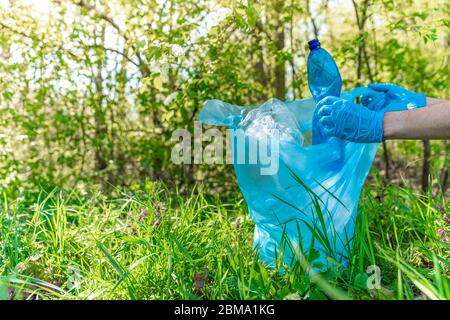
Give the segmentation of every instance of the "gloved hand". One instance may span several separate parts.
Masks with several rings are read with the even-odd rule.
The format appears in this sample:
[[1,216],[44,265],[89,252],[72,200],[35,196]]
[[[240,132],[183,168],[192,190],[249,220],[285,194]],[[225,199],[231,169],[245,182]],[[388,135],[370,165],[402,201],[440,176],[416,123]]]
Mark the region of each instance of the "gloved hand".
[[324,134],[355,142],[365,142],[363,143],[380,142],[383,140],[383,124],[384,112],[376,112],[350,101],[335,97],[330,96],[321,100],[317,106],[319,121],[321,127]]
[[361,102],[364,106],[366,106],[371,110],[377,111],[380,110],[387,112],[397,111],[422,107],[426,105],[426,98],[424,94],[412,92],[394,84],[369,84],[368,87],[370,91],[362,97]]

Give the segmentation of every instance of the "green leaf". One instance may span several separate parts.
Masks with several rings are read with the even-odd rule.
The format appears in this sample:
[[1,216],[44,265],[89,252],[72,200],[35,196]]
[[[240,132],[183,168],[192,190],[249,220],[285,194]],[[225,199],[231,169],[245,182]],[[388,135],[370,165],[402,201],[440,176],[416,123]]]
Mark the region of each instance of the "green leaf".
[[368,275],[365,273],[360,273],[356,275],[354,279],[354,286],[359,289],[367,289],[367,285]]
[[328,300],[327,296],[324,293],[317,289],[314,289],[310,292],[309,297],[312,300]]
[[256,26],[257,16],[258,18],[258,13],[255,8],[251,5],[248,5],[246,8],[246,12],[248,20],[248,25],[252,28],[254,28]]

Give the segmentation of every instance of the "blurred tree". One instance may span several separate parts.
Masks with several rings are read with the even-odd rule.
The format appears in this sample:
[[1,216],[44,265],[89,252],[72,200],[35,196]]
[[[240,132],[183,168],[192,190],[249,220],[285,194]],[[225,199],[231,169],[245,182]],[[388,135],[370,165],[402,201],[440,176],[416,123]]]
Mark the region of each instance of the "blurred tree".
[[[133,183],[137,180],[158,179],[176,183],[202,179],[212,185],[214,190],[229,189],[226,184],[233,183],[233,175],[226,165],[213,167],[202,164],[181,168],[170,162],[172,131],[179,128],[194,129],[194,120],[204,101],[215,98],[241,105],[258,104],[271,97],[283,99],[309,97],[306,76],[307,41],[318,36],[323,44],[335,57],[343,75],[345,89],[371,82],[394,82],[413,90],[425,92],[429,96],[448,98],[448,52],[449,4],[436,1],[412,1],[402,2],[374,0],[304,1],[246,1],[168,0],[110,1],[100,0],[26,1],[16,0],[0,5],[0,142],[1,148],[0,179],[4,185],[31,186],[41,183],[64,186],[90,181],[109,185]],[[448,184],[448,145],[441,142],[425,142],[422,151],[417,143],[388,143],[391,155],[389,160],[386,145],[383,155],[392,168],[386,167],[385,175],[394,175],[397,164],[417,159],[424,150],[423,187],[427,188],[429,174],[439,174],[441,183]]]

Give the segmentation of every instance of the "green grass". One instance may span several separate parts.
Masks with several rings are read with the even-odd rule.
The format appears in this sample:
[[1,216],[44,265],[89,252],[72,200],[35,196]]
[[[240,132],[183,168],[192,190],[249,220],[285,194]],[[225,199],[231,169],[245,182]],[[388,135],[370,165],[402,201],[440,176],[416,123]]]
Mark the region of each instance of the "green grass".
[[[444,220],[445,203],[441,196],[420,196],[411,190],[394,186],[383,188],[378,184],[363,189],[352,253],[348,268],[312,274],[305,264],[284,268],[285,272],[269,269],[260,263],[252,247],[253,225],[248,217],[245,203],[240,194],[226,200],[206,196],[204,192],[196,188],[189,195],[171,192],[159,183],[149,183],[144,186],[115,191],[107,196],[96,190],[85,192],[55,190],[36,194],[24,191],[20,194],[4,190],[0,204],[0,298],[29,299],[148,299],[425,299],[450,299],[450,244],[446,243],[436,231],[441,228],[450,233],[450,224]],[[379,267],[382,287],[378,289],[366,288],[373,272],[366,269],[374,264]]]

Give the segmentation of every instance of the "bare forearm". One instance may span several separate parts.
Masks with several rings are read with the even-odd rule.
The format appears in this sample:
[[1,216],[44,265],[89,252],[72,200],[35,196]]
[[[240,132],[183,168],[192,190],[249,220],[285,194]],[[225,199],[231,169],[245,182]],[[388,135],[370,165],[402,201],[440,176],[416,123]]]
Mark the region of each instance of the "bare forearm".
[[450,139],[450,101],[437,99],[427,98],[427,107],[416,109],[397,112],[391,112],[385,113],[383,123],[384,137],[386,140],[391,139]]

